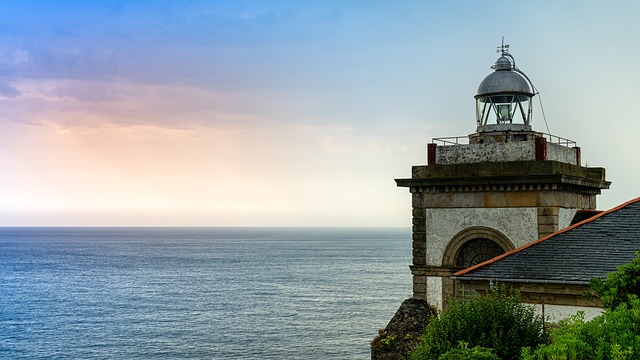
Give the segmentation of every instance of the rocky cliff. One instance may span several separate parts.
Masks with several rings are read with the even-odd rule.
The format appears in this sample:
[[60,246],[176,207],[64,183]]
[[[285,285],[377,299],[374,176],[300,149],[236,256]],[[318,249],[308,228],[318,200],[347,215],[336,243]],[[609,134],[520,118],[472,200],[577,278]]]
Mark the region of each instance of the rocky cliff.
[[411,298],[404,301],[391,320],[385,328],[380,330],[378,336],[371,342],[371,360],[398,360],[409,359],[409,355],[419,342],[419,338],[422,334],[423,330],[432,318],[437,315],[435,308],[429,305],[425,300],[417,298]]

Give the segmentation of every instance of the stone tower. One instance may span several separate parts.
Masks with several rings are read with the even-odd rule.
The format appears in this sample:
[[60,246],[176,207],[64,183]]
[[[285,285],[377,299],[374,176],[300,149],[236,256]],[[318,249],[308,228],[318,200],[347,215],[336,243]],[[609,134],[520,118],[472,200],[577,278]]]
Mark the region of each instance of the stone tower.
[[603,168],[589,168],[581,165],[579,148],[574,141],[549,134],[533,131],[531,126],[532,104],[535,89],[527,76],[516,67],[514,59],[508,51],[508,45],[498,48],[501,55],[492,67],[495,71],[487,76],[480,84],[476,96],[476,131],[465,137],[434,138],[427,146],[427,165],[412,166],[412,178],[396,179],[397,186],[409,188],[412,195],[413,253],[412,275],[414,297],[424,298],[430,303],[442,308],[455,293],[454,281],[450,277],[454,272],[487,260],[568,226],[578,210],[595,210],[597,194],[610,187]]

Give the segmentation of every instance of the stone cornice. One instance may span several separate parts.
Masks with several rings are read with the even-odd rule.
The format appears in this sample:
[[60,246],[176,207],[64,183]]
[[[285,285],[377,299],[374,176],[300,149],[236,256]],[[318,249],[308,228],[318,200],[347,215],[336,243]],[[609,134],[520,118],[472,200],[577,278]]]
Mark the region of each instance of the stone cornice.
[[513,161],[511,162],[491,162],[468,164],[461,164],[414,166],[412,178],[406,179],[396,179],[397,186],[415,189],[424,188],[438,188],[445,192],[448,187],[454,191],[512,191],[569,189],[573,191],[592,193],[601,189],[608,189],[611,183],[605,180],[605,168],[590,168],[553,161]]

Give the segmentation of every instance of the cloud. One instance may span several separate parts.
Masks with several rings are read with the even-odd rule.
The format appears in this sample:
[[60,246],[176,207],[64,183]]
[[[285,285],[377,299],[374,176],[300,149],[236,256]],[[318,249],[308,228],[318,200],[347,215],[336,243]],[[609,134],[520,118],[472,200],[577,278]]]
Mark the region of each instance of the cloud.
[[15,67],[15,75],[35,79],[99,79],[112,78],[118,76],[118,56],[109,50],[103,51],[93,46],[88,45],[80,48],[70,48],[50,47],[39,45],[31,45],[24,48],[30,60]]
[[19,90],[9,84],[0,82],[0,97],[14,97],[20,95],[21,93]]
[[48,121],[57,123],[66,127],[78,126],[82,127],[99,126],[104,124],[123,125],[150,125],[171,128],[190,128],[195,126],[234,127],[260,126],[271,123],[304,122],[305,103],[269,92],[221,92],[190,86],[165,85],[159,84],[136,84],[113,81],[58,80],[22,80],[13,85],[20,94],[10,99],[6,99],[4,117],[13,121],[35,124]]

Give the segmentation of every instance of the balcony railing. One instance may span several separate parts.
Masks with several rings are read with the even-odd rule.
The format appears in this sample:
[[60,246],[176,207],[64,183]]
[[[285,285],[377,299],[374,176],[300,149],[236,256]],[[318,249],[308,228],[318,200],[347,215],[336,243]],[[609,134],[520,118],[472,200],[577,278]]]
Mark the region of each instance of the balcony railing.
[[558,136],[550,134],[542,133],[536,133],[536,135],[544,136],[547,140],[547,142],[553,143],[564,146],[569,147],[577,147],[577,143],[575,141]]
[[432,139],[432,143],[436,143],[438,145],[455,145],[468,144],[468,137],[466,136],[458,136],[456,137],[448,137],[434,138]]
[[[571,148],[577,147],[577,143],[575,141],[558,136],[544,133],[537,132],[534,134],[538,137],[544,137],[548,142]],[[432,139],[432,143],[439,145],[447,146],[454,145],[462,145],[469,144],[468,136],[457,136],[453,137],[441,137]]]

